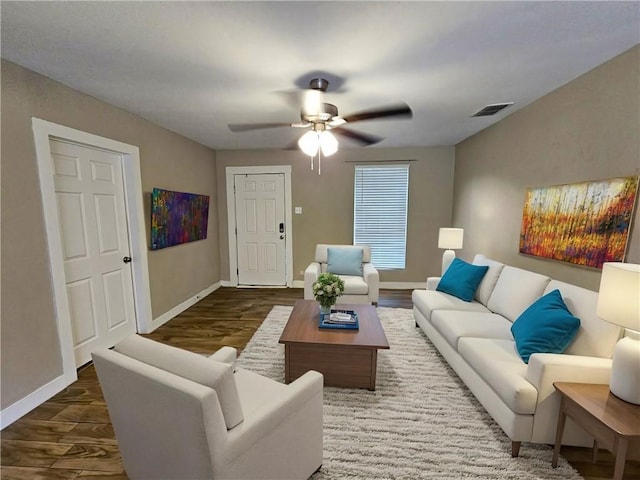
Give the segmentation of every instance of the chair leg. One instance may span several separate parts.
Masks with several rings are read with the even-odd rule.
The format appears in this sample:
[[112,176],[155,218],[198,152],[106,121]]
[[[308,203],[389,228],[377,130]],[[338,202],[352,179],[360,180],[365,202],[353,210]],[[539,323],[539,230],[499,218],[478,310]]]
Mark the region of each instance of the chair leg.
[[521,444],[521,442],[519,441],[512,441],[511,446],[511,456],[514,458],[518,457]]

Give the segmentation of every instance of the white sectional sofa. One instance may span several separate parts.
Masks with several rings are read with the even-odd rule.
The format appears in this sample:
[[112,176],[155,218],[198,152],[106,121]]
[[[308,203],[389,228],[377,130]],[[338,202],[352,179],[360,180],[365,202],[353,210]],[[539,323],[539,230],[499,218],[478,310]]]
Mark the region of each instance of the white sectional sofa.
[[[577,286],[551,279],[546,276],[497,262],[477,254],[472,264],[489,266],[470,303],[436,289],[441,277],[429,277],[426,290],[414,290],[412,296],[415,321],[470,390],[512,441],[512,456],[518,456],[521,442],[554,444],[560,398],[553,386],[553,382],[562,381],[608,384],[613,350],[623,330],[596,317],[597,293]],[[574,340],[562,354],[533,353],[527,365],[518,353],[511,331],[512,322],[537,299],[555,289],[559,290],[571,313],[580,319],[580,327]],[[592,446],[593,439],[568,419],[562,443],[567,445]]]

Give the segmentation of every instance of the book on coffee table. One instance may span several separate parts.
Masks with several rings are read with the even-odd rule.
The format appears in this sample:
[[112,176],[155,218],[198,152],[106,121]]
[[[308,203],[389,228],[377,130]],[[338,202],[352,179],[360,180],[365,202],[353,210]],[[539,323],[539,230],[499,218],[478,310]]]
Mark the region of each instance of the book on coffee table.
[[345,329],[359,329],[358,314],[352,310],[332,309],[329,314],[321,314],[319,328]]

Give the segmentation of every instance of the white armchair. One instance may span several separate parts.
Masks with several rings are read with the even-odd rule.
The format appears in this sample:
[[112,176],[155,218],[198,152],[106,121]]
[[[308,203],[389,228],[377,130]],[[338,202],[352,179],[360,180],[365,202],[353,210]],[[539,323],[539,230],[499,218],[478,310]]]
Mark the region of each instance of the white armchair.
[[93,352],[92,356],[114,429],[126,473],[131,480],[184,479],[306,479],[321,467],[323,456],[323,376],[318,372],[310,371],[290,384],[286,385],[240,368],[234,370],[236,350],[225,346],[209,358],[134,335],[119,344],[112,350],[103,349]]
[[[377,305],[379,294],[379,273],[371,262],[370,246],[337,245],[319,244],[316,246],[315,259],[306,269],[304,275],[304,299],[314,299],[312,288],[313,284],[321,273],[328,271],[335,273],[345,282],[345,294],[338,298],[338,303],[372,304]],[[340,268],[332,270],[329,266],[329,252],[332,248],[349,250],[362,252],[361,274],[354,274],[347,269],[347,274],[342,273]]]

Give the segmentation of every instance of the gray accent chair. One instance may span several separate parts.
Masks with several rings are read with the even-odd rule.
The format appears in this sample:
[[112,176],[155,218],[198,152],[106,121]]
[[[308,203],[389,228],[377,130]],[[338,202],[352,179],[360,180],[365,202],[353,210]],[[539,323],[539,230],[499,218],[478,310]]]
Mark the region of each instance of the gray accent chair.
[[133,334],[111,350],[101,349],[93,352],[92,357],[105,398],[127,475],[133,480],[208,479],[306,479],[321,467],[323,456],[323,376],[318,372],[310,371],[290,384],[286,385],[235,366],[236,350],[226,346],[208,357],[165,345]]

